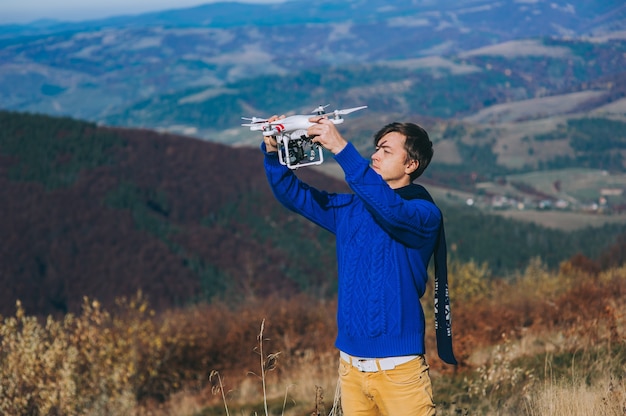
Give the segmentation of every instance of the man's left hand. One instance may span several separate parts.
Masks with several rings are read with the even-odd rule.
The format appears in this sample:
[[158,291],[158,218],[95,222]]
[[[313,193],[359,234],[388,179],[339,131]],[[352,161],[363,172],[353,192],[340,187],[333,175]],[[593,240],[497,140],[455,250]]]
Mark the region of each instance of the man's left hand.
[[318,143],[335,155],[345,148],[347,142],[340,134],[337,130],[334,123],[324,116],[310,117],[309,122],[316,123],[309,127],[307,131],[307,135],[312,138],[313,142]]

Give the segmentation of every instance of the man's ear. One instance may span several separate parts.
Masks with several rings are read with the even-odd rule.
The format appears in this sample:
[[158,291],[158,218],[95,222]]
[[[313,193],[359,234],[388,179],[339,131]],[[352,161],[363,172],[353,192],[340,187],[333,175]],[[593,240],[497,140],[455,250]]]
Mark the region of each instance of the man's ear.
[[411,175],[412,173],[418,169],[420,162],[417,160],[409,160],[405,167],[405,172],[407,175]]

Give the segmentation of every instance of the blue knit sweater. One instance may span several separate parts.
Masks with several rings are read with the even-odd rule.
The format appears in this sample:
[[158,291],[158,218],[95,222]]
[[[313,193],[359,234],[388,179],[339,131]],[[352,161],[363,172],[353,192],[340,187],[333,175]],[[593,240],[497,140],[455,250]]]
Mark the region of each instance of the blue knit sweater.
[[327,193],[309,186],[298,179],[292,170],[280,164],[277,153],[265,153],[265,168],[269,183],[276,197],[283,205],[335,234],[338,265],[338,306],[337,315],[338,333],[335,346],[350,355],[361,357],[379,357],[424,354],[425,319],[420,300],[426,289],[428,261],[433,253],[441,222],[441,212],[433,203],[423,199],[409,199],[415,184],[394,190],[369,166],[369,162],[361,156],[351,143],[334,157],[345,172],[345,179],[354,194]]

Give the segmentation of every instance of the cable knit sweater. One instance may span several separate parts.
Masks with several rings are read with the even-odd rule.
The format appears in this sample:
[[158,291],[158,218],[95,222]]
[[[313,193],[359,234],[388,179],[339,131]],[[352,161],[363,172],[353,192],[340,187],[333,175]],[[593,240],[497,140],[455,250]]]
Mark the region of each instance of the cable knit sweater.
[[327,193],[316,189],[299,180],[292,170],[280,164],[277,153],[267,153],[263,143],[261,147],[265,154],[265,168],[269,183],[276,197],[283,205],[335,234],[338,265],[338,308],[337,315],[338,333],[335,346],[343,351],[356,357],[384,357],[425,353],[424,338],[424,314],[420,301],[426,287],[428,262],[433,252],[441,221],[441,212],[433,203],[423,199],[414,199],[416,191],[426,192],[420,185],[413,184],[394,190],[369,166],[369,162],[361,156],[351,143],[334,157],[344,171],[346,181],[354,193],[350,194]]

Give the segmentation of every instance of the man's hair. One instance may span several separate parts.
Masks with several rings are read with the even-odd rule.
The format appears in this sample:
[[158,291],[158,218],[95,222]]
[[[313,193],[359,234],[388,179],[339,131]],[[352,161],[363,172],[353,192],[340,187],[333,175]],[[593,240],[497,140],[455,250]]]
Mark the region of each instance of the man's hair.
[[397,132],[405,136],[405,142],[404,147],[407,153],[407,162],[411,160],[415,160],[419,162],[418,168],[410,175],[411,181],[417,179],[424,171],[428,166],[433,156],[433,146],[428,134],[423,128],[416,124],[412,123],[406,123],[394,122],[385,126],[376,133],[374,137],[374,145],[377,146],[382,137],[391,132]]

